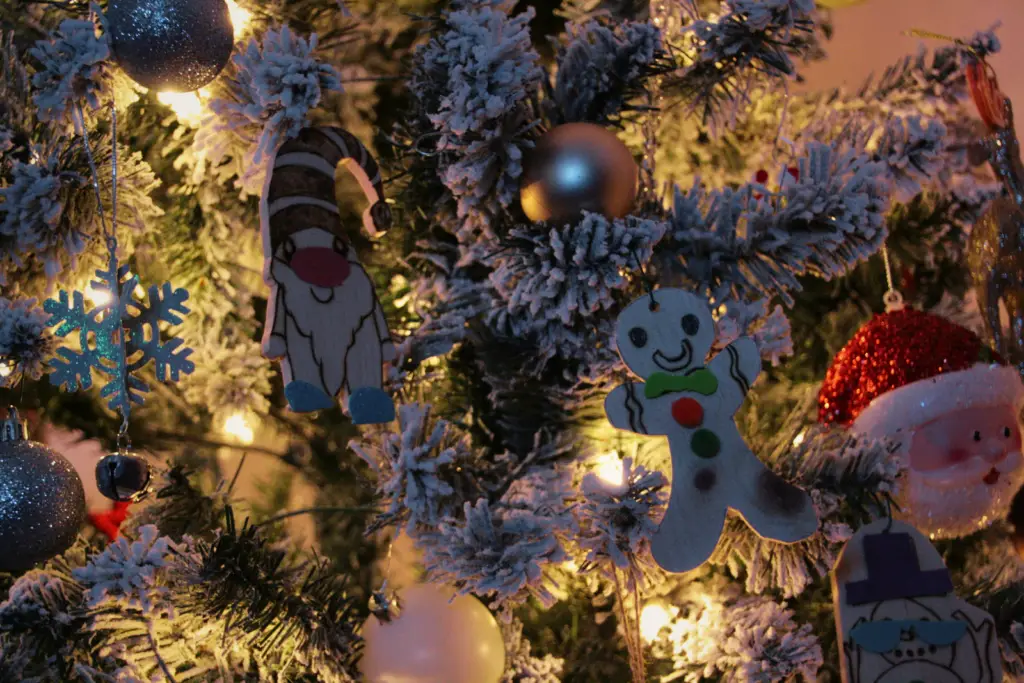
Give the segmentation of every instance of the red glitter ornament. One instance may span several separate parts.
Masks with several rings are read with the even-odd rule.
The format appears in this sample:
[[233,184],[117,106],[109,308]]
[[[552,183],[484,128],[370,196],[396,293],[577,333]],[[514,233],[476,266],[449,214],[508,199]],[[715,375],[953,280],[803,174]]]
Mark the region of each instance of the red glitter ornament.
[[908,308],[877,315],[856,333],[850,341],[836,356],[827,374],[819,394],[819,420],[824,423],[850,424],[874,399],[892,390],[945,373],[967,370],[979,362],[1002,362],[972,331],[939,316]]

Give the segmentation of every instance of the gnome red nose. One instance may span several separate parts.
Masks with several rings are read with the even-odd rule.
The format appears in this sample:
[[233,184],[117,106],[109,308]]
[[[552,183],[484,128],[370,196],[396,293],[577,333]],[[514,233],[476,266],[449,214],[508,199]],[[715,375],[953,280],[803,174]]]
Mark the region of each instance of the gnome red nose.
[[344,256],[332,248],[318,247],[307,247],[295,251],[289,263],[290,267],[301,280],[314,286],[328,288],[341,286],[350,274],[350,263]]

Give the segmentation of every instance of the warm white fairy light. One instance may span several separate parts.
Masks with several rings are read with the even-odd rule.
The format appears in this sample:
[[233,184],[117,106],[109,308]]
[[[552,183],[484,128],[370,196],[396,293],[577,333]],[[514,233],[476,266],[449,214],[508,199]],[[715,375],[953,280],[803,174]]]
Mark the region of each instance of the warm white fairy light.
[[228,7],[230,18],[233,28],[234,39],[238,40],[251,23],[252,13],[248,10],[240,6],[233,0],[227,0]]
[[793,440],[792,444],[795,448],[799,446],[805,441],[806,435],[806,430],[803,430],[797,434]]
[[623,483],[623,469],[622,462],[617,453],[612,452],[596,456],[593,461],[593,471],[602,481],[614,487],[620,487]]
[[85,288],[84,295],[95,307],[103,306],[111,302],[112,297],[109,291],[102,289],[94,289],[91,284]]
[[663,628],[668,627],[672,620],[673,616],[666,606],[657,602],[653,602],[644,606],[641,612],[640,619],[640,632],[643,639],[649,642],[656,640]]
[[13,365],[6,360],[0,360],[0,378],[6,378],[10,376],[13,371]]
[[179,121],[191,127],[199,127],[203,114],[203,91],[196,92],[161,92],[157,94],[158,101],[170,107]]
[[254,432],[245,415],[239,412],[233,414],[226,419],[223,427],[223,431],[244,445],[248,445],[252,443],[254,439]]

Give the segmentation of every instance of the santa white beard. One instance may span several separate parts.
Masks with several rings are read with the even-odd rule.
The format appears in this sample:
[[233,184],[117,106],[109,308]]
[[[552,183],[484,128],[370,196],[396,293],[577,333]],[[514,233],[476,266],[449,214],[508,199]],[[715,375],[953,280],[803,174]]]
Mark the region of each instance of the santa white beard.
[[994,484],[988,485],[981,479],[994,467],[991,463],[971,461],[936,472],[926,473],[907,468],[900,497],[901,516],[936,539],[963,536],[990,525],[994,520],[1005,516],[1010,502],[1021,484],[1024,473],[1021,467],[1022,454],[1018,451],[1011,451],[1004,460],[994,466],[1000,475]]

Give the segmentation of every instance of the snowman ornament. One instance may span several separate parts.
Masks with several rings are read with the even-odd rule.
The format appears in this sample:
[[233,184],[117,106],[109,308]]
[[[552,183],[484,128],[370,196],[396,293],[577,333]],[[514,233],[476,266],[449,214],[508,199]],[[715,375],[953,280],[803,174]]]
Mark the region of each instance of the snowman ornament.
[[923,534],[909,525],[899,521],[881,519],[863,527],[849,540],[835,567],[833,575],[833,595],[843,683],[903,683],[917,681],[932,683],[999,683],[1004,679],[995,625],[991,615],[955,596],[952,579],[939,553]]
[[687,572],[705,563],[717,546],[729,508],[739,513],[751,528],[762,537],[788,543],[800,541],[816,533],[819,524],[809,495],[766,467],[748,448],[733,419],[760,370],[760,356],[753,340],[745,337],[735,341],[704,365],[716,337],[715,323],[703,299],[681,289],[661,288],[631,303],[618,317],[616,339],[622,362],[644,382],[629,382],[614,389],[606,398],[605,411],[612,426],[639,434],[668,437],[673,472],[671,493],[666,515],[651,540],[652,557],[666,572]]

